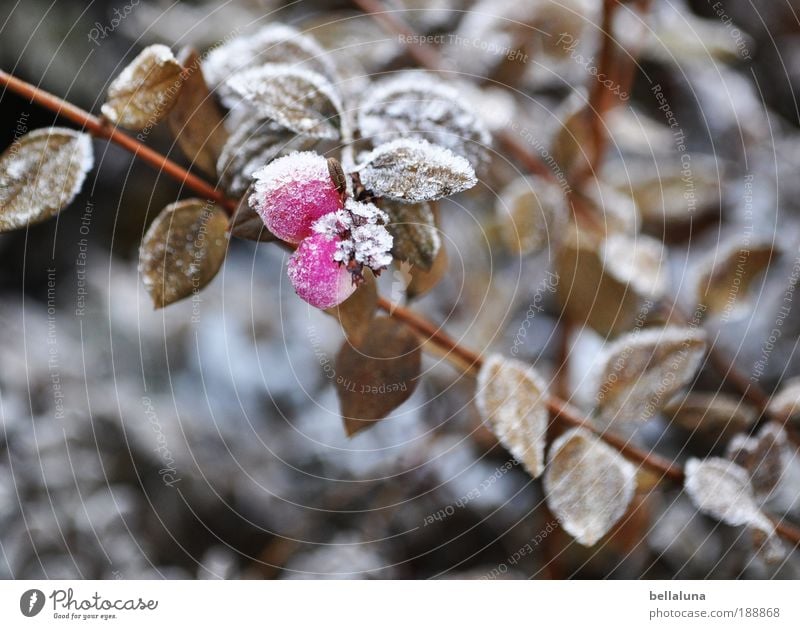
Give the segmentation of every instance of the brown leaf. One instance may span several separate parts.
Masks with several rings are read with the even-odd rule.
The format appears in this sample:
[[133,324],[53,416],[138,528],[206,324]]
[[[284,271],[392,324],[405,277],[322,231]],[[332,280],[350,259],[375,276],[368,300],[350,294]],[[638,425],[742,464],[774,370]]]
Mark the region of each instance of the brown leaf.
[[499,220],[502,238],[509,251],[516,254],[529,254],[537,252],[560,241],[569,215],[564,192],[558,184],[537,176],[518,178],[510,183],[500,194],[495,205],[495,213]]
[[786,433],[783,427],[774,421],[765,425],[757,436],[750,437],[745,434],[736,435],[728,445],[727,452],[728,458],[748,471],[755,495],[762,500],[767,498],[771,494],[785,474],[788,462],[789,453]]
[[653,417],[672,397],[693,378],[705,354],[706,344],[704,335],[701,331],[689,328],[666,327],[637,330],[622,337],[605,348],[599,366],[600,376],[595,408],[596,416],[607,424],[620,423],[641,423]]
[[93,166],[93,150],[89,135],[70,130],[71,129],[54,128],[36,130],[23,136],[13,143],[0,157],[0,232],[5,232],[41,222],[56,215],[72,201],[81,188],[87,173]]
[[406,295],[408,299],[414,299],[426,293],[438,284],[447,271],[449,263],[445,247],[440,247],[439,251],[429,271],[426,271],[418,267],[413,267],[408,271],[411,277],[410,281],[406,287]]
[[236,211],[230,220],[229,230],[232,236],[245,240],[261,242],[273,242],[278,240],[266,226],[257,212],[250,207],[248,200],[253,189],[252,184],[238,202]]
[[769,242],[744,244],[730,243],[721,250],[716,250],[709,254],[700,273],[697,285],[697,301],[707,307],[708,313],[728,317],[732,314],[739,314],[746,310],[748,291],[757,278],[766,270],[778,253]]
[[141,130],[153,126],[167,115],[175,102],[183,83],[181,66],[167,47],[162,45],[151,45],[144,49],[120,74],[110,85],[106,101],[101,110],[104,116],[114,123],[133,130]]
[[421,351],[418,339],[408,327],[389,317],[377,317],[372,320],[361,344],[357,346],[345,341],[336,358],[336,387],[347,436],[352,436],[382,419],[410,397],[416,387],[421,370]]
[[228,134],[223,122],[224,115],[208,87],[203,76],[200,57],[195,49],[186,48],[179,55],[179,62],[185,68],[183,85],[167,120],[170,130],[184,154],[192,163],[209,175],[215,175],[218,158],[228,138]]
[[478,375],[477,384],[476,402],[483,418],[489,423],[492,430],[500,442],[517,460],[521,462],[532,477],[537,478],[544,469],[544,451],[549,415],[547,405],[546,385],[533,368],[519,361],[505,358],[499,355],[492,355],[486,359]]
[[589,431],[581,428],[574,428],[559,437],[552,444],[544,477],[544,487],[548,506],[568,533],[584,546],[594,546],[625,514],[636,490],[636,468],[618,452]]
[[587,324],[602,336],[616,335],[641,324],[654,308],[655,302],[662,297],[666,289],[666,255],[662,246],[657,240],[641,235],[631,237],[621,234],[613,234],[605,239],[586,230],[577,228],[573,225],[568,230],[557,256],[556,265],[559,277],[557,296],[569,319]]
[[693,434],[711,439],[715,442],[727,440],[736,433],[748,430],[758,417],[756,411],[738,397],[722,393],[690,393],[676,397],[663,407],[663,411],[673,422]]
[[440,249],[441,243],[433,212],[429,203],[410,204],[384,199],[381,204],[381,208],[389,215],[390,221],[387,228],[393,237],[392,255],[396,259],[405,261],[412,265],[425,271],[430,271]]
[[338,319],[340,323],[348,341],[357,346],[362,343],[369,329],[377,307],[378,298],[377,283],[370,269],[364,268],[363,273],[364,281],[349,298],[339,305],[325,311]]
[[168,205],[159,215],[147,231],[140,249],[139,272],[156,309],[162,308],[197,292],[211,281],[221,266],[227,250],[226,232],[228,220],[224,211],[209,201],[189,199]]
[[780,389],[770,402],[769,406],[769,410],[772,415],[786,421],[791,421],[797,423],[800,418],[800,378],[796,377],[787,380],[783,382]]

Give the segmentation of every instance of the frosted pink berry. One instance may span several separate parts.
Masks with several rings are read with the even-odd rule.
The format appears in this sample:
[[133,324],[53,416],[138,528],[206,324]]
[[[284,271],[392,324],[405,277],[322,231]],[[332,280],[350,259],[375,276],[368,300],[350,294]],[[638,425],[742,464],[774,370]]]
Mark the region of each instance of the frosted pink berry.
[[356,288],[351,274],[345,266],[334,259],[340,240],[337,236],[316,233],[303,240],[291,257],[288,266],[288,275],[297,294],[308,303],[320,309],[326,309],[340,304],[352,294]]
[[317,218],[343,207],[341,195],[331,177],[327,160],[315,152],[296,152],[289,155],[276,159],[254,173],[255,183],[254,191],[249,200],[250,207],[258,212],[268,229],[280,239],[296,244],[312,233],[312,225]]

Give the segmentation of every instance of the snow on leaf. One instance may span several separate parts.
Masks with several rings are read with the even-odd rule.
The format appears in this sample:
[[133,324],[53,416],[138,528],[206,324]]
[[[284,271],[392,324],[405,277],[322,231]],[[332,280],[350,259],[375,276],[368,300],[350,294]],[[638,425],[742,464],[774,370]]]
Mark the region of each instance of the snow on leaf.
[[211,50],[207,55],[203,65],[203,71],[210,85],[216,86],[223,83],[232,76],[242,71],[266,64],[283,64],[307,68],[328,77],[334,76],[333,67],[328,61],[326,52],[315,40],[291,27],[280,23],[273,23],[248,34],[237,37],[226,43]]
[[666,327],[657,329],[635,330],[618,339],[605,348],[599,366],[599,385],[596,397],[595,413],[606,424],[636,422],[643,422],[653,417],[658,410],[668,402],[673,395],[693,378],[704,356],[706,346],[705,335],[700,331],[689,328]]
[[500,442],[526,469],[535,479],[544,471],[544,451],[548,421],[546,385],[533,368],[521,362],[498,355],[492,355],[485,360],[478,376],[476,402],[482,416],[488,423]]
[[409,202],[419,202],[435,200],[473,187],[477,182],[474,171],[465,158],[456,155],[446,148],[431,144],[424,140],[398,139],[380,146],[364,156],[356,170],[360,172],[361,181],[365,187],[377,196],[384,196]]
[[269,64],[237,73],[225,83],[237,97],[242,99],[260,116],[266,117],[295,132],[317,138],[335,140],[339,138],[338,123],[342,108],[339,98],[331,84],[321,75],[313,71],[280,64]]
[[387,228],[393,237],[393,242],[392,254],[394,258],[408,262],[412,265],[427,271],[431,269],[441,246],[441,241],[433,212],[429,203],[412,204],[400,202],[385,198],[382,203],[383,208],[389,216],[389,222]]
[[0,233],[44,221],[56,215],[73,200],[82,187],[87,172],[92,168],[94,159],[91,138],[86,134],[67,129],[54,128],[36,130],[23,136],[13,143],[0,157]]
[[319,139],[310,136],[298,135],[274,121],[252,115],[236,127],[223,148],[217,163],[217,171],[221,185],[232,196],[241,197],[247,189],[256,171],[277,158],[297,151],[301,152],[311,150],[317,143]]
[[774,421],[765,425],[757,435],[751,437],[744,434],[735,435],[728,445],[726,455],[733,461],[742,467],[748,472],[755,495],[760,499],[766,499],[776,487],[784,475],[788,462],[789,451],[787,445],[787,436],[783,427]]
[[119,75],[110,85],[106,101],[101,110],[104,116],[114,123],[133,130],[139,130],[153,126],[168,114],[182,88],[182,68],[168,47],[161,45],[151,45],[144,49]]
[[557,183],[538,176],[518,178],[511,182],[500,194],[495,205],[495,212],[500,222],[501,233],[506,245],[510,251],[520,254],[528,254],[537,252],[559,240],[569,212],[563,191]]
[[466,158],[476,169],[488,160],[487,149],[491,138],[479,116],[466,103],[466,99],[455,89],[429,73],[411,71],[379,82],[371,90],[358,111],[358,123],[362,137],[371,141],[374,146],[399,138],[412,138],[423,139],[444,147]]
[[544,487],[548,506],[566,531],[584,546],[591,546],[598,542],[626,512],[635,492],[636,467],[590,431],[580,428],[575,428],[558,437],[552,444],[544,477]]
[[197,292],[211,281],[223,263],[227,248],[226,232],[228,219],[224,211],[210,202],[197,199],[188,199],[168,205],[158,216],[148,230],[140,248],[139,272],[156,309],[162,308]]
[[774,524],[760,509],[755,498],[747,470],[731,461],[717,457],[713,457],[705,460],[691,459],[686,463],[684,488],[692,501],[700,511],[731,526],[746,526],[754,532],[759,547],[766,547],[766,559],[773,561],[783,553],[775,532]]
[[770,402],[769,409],[771,414],[784,420],[795,420],[800,418],[800,378],[795,377],[783,382],[780,389]]

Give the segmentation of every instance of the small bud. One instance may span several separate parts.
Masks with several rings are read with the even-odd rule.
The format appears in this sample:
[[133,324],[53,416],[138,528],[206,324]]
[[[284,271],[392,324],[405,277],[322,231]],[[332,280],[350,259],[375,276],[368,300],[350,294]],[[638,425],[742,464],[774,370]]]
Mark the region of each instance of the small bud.
[[355,291],[356,286],[346,266],[334,260],[339,244],[339,237],[317,233],[303,240],[291,257],[288,266],[288,275],[297,294],[311,305],[321,309],[327,309],[342,303]]
[[249,200],[250,207],[258,212],[268,229],[280,239],[296,244],[312,233],[312,224],[320,217],[343,207],[343,201],[336,184],[331,178],[328,162],[325,158],[313,152],[297,152],[273,161],[254,173],[255,183],[254,191]]

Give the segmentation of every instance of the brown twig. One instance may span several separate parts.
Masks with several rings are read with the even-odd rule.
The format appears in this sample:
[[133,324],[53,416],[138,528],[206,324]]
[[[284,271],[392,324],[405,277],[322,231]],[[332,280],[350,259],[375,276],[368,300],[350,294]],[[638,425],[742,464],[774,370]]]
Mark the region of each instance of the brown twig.
[[[222,192],[167,158],[80,108],[0,70],[0,84],[42,106],[78,124],[94,136],[112,141],[196,192],[217,202],[231,212],[238,206],[238,202],[225,196]],[[591,423],[561,399],[551,395],[547,402],[548,408],[555,421],[560,421],[569,426],[586,428],[620,451],[625,457],[662,476],[679,483],[684,479],[683,471],[680,467],[653,453],[639,448],[617,436],[596,430]],[[466,363],[473,374],[483,365],[483,359],[479,354],[461,345],[437,326],[418,314],[401,306],[394,306],[384,298],[380,298],[377,305],[393,317],[409,326],[419,334],[445,351],[445,357],[455,357],[458,365]],[[787,522],[778,522],[775,527],[779,534],[796,545],[800,545],[800,530]]]

